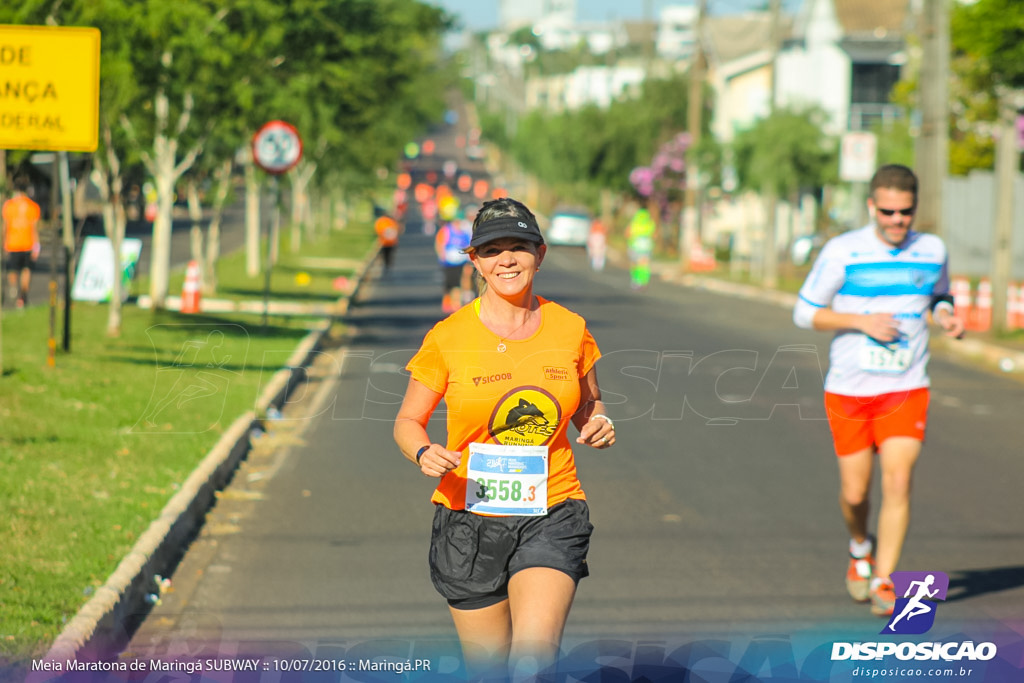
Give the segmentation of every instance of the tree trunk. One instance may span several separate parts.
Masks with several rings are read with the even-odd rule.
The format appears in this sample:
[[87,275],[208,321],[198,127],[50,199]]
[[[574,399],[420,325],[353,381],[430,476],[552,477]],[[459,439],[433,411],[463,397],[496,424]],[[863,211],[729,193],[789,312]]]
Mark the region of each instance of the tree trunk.
[[212,213],[207,238],[206,261],[204,271],[205,277],[202,282],[203,293],[207,295],[214,295],[217,289],[216,265],[220,255],[220,242],[221,234],[220,229],[224,210],[231,186],[231,172],[234,165],[230,157],[214,170],[215,193],[212,203]]
[[334,222],[334,217],[333,206],[328,191],[321,190],[319,194],[320,214],[319,218],[322,235],[327,236],[331,230]]
[[[169,126],[169,100],[165,92],[161,91],[154,97],[154,124],[156,132],[153,139],[152,154],[143,149],[143,160],[148,170],[154,177],[157,193],[157,214],[154,221],[150,273],[151,278],[150,289],[151,302],[154,309],[165,309],[168,286],[171,252],[172,217],[175,184],[194,163],[202,149],[202,142],[195,143],[178,161],[179,141],[177,137],[169,136],[166,132]],[[190,91],[183,94],[183,105],[175,130],[175,135],[180,135],[188,129],[194,103]],[[126,130],[134,139],[135,131],[128,117],[121,117]],[[165,52],[164,59],[165,66],[170,66],[170,54]]]
[[97,188],[103,201],[102,210],[105,234],[111,242],[112,256],[112,281],[106,332],[107,337],[119,337],[122,331],[123,269],[121,252],[126,230],[126,217],[123,202],[123,178],[120,172],[120,161],[112,150],[112,136],[109,127],[105,127],[103,132],[106,149],[105,156],[94,155],[94,166],[89,178]]
[[245,188],[245,208],[246,273],[251,278],[257,277],[261,271],[260,256],[260,225],[261,221],[260,210],[260,200],[261,184],[257,169],[251,158],[251,154],[247,154],[244,168]]
[[189,215],[191,223],[190,232],[190,247],[191,257],[199,266],[200,283],[205,281],[204,237],[202,227],[202,206],[199,194],[198,183],[195,178],[190,178],[187,184],[187,199]]
[[331,212],[334,219],[332,226],[332,230],[343,230],[347,227],[348,219],[348,209],[344,193],[339,188],[331,197],[333,208]]
[[173,159],[164,155],[156,161],[158,172],[154,180],[157,192],[157,212],[153,226],[150,269],[150,292],[151,302],[154,309],[164,309],[166,305],[166,298],[168,294],[171,251],[172,217],[174,197]]
[[[103,208],[104,221],[106,233],[111,242],[113,261],[113,276],[106,332],[107,337],[120,337],[122,331],[123,311],[123,266],[121,255],[126,225],[126,216],[119,189],[113,196],[111,202],[105,204]],[[114,181],[118,186],[122,183],[119,177]]]
[[291,249],[293,253],[298,251],[301,245],[303,232],[308,232],[309,217],[311,212],[308,188],[317,168],[316,164],[300,162],[290,175],[292,195],[291,205]]

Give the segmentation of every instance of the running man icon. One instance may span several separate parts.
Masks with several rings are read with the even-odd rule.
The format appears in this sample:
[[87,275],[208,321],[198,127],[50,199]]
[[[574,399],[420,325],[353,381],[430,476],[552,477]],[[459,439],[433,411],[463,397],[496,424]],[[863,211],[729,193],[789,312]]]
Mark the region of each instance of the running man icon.
[[[929,604],[922,601],[925,597],[932,598],[939,592],[938,588],[929,592],[929,587],[934,584],[935,578],[934,574],[929,574],[924,581],[915,581],[911,583],[904,597],[909,599],[900,614],[894,617],[888,625],[889,630],[895,631],[895,624],[905,617],[908,621],[915,616],[931,612],[934,608]],[[913,597],[909,594],[917,587],[917,593]]]
[[949,584],[949,578],[945,573],[937,571],[929,572],[893,572],[893,579],[897,595],[902,597],[897,598],[893,615],[881,633],[920,634],[927,632],[933,625],[937,606],[935,602],[945,600]]

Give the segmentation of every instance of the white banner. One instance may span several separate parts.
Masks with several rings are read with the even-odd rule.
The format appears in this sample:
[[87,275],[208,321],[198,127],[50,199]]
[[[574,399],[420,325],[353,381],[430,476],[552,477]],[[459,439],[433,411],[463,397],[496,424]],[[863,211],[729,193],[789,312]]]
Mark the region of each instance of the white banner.
[[[76,274],[72,290],[72,299],[82,301],[109,302],[113,287],[113,251],[111,241],[107,237],[90,236],[85,238],[78,262]],[[122,301],[127,299],[130,287],[142,249],[142,240],[135,238],[125,238],[121,244],[122,278]]]

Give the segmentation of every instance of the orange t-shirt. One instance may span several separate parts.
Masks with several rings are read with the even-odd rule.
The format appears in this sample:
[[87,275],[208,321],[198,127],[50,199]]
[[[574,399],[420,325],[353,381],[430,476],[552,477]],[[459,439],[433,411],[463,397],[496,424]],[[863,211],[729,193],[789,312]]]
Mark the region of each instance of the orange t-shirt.
[[459,467],[443,476],[431,500],[455,510],[464,510],[470,442],[523,446],[547,446],[549,451],[548,508],[571,498],[584,499],[567,430],[580,401],[580,381],[600,358],[600,352],[582,317],[539,296],[541,323],[536,333],[525,340],[504,340],[505,352],[498,351],[499,338],[481,323],[475,305],[466,305],[434,326],[407,367],[413,378],[443,396],[447,410],[447,449],[462,451],[463,457]]
[[392,218],[388,216],[381,216],[375,222],[374,226],[379,241],[382,246],[395,246],[398,242],[399,231],[397,222]]
[[2,215],[6,233],[4,248],[9,252],[27,252],[33,249],[38,240],[36,225],[40,217],[40,206],[26,195],[18,195],[4,202],[2,209]]

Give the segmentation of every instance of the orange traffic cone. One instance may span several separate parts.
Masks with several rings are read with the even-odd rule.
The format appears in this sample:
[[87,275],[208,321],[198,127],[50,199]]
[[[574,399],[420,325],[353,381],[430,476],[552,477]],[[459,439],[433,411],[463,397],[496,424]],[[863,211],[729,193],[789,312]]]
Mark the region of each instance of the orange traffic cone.
[[973,303],[971,287],[968,277],[956,276],[951,279],[950,286],[950,294],[953,296],[954,302],[955,315],[966,323],[972,319],[973,313]]
[[191,260],[188,265],[183,286],[181,301],[180,312],[188,314],[200,313],[200,276],[199,265],[197,261]]
[[989,331],[992,321],[992,286],[989,279],[984,278],[979,282],[974,319],[974,325],[968,327],[973,331]]
[[1020,287],[1015,283],[1009,283],[1007,290],[1007,316],[1006,325],[1008,329],[1020,329],[1024,320],[1024,302],[1021,298],[1024,288]]

